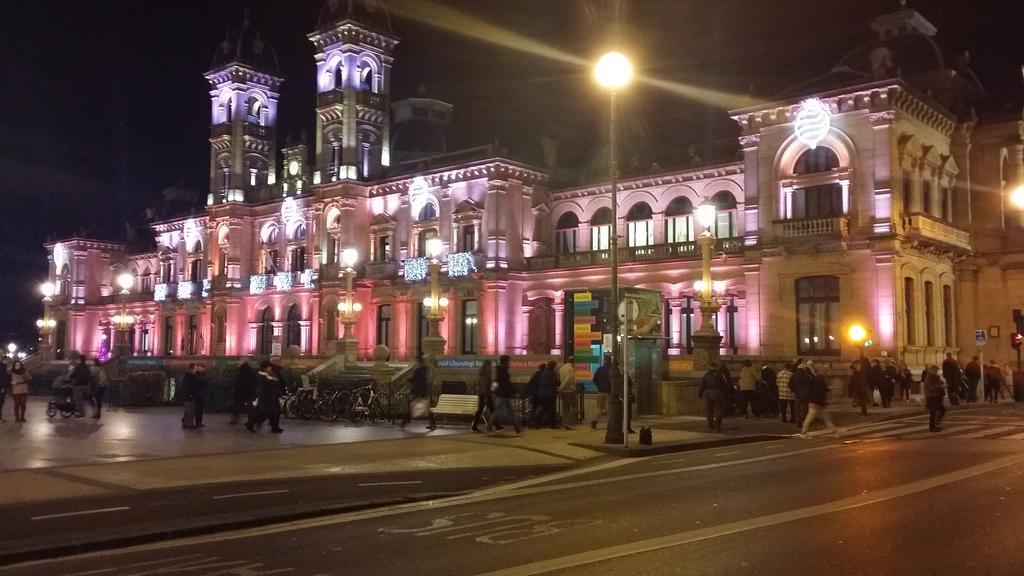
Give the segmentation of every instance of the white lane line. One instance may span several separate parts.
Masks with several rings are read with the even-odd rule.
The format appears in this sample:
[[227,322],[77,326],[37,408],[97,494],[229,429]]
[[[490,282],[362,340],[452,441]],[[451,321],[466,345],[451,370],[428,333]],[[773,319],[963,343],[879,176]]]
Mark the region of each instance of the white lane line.
[[1024,439],[1024,433],[1019,433],[1021,434],[1017,434],[1000,438],[1000,439],[1009,440],[1020,440]]
[[783,443],[777,442],[773,443],[762,444],[762,448],[765,449],[773,449],[778,448],[783,446]]
[[290,491],[287,489],[281,489],[277,490],[271,490],[240,493],[213,496],[210,498],[215,500],[242,497],[265,495],[271,494],[286,493]]
[[66,574],[65,576],[90,576],[100,574],[104,574],[124,570],[146,566],[151,566],[157,564],[163,564],[175,562],[179,562],[185,560],[192,560],[204,557],[200,554],[193,554],[191,555],[181,556],[150,561],[115,567]]
[[396,481],[392,482],[387,482],[365,483],[360,483],[356,485],[359,487],[389,486],[401,485],[422,484],[422,481]]
[[127,510],[131,508],[127,506],[123,506],[119,507],[115,507],[99,509],[62,513],[29,517],[32,520],[42,520],[47,519],[68,517],[82,515],[89,515]]
[[1019,426],[1003,426],[1001,427],[989,428],[980,430],[975,432],[958,436],[958,438],[965,439],[982,438],[991,435],[1019,429]]
[[944,437],[961,432],[977,429],[977,425],[966,425],[964,426],[960,426],[945,428],[940,432],[934,433],[929,431],[907,436],[904,438],[911,439],[918,439],[940,437]]
[[875,424],[871,424],[862,426],[851,426],[847,429],[850,434],[857,434],[878,432],[884,430],[905,426],[910,422],[904,422],[887,422]]
[[738,454],[741,452],[737,451],[727,451],[729,452],[725,452],[717,453],[713,454],[714,457],[720,457]]
[[890,430],[883,432],[868,434],[866,438],[878,438],[892,436],[899,434],[918,432],[929,429],[929,425],[925,424],[920,426],[902,427],[894,430]]
[[693,530],[565,556],[479,574],[478,576],[531,576],[564,570],[580,566],[669,548],[796,521],[840,512],[908,496],[1022,463],[1024,456],[1014,455],[969,468],[924,479],[866,494],[845,498],[822,504],[762,516],[697,530]]

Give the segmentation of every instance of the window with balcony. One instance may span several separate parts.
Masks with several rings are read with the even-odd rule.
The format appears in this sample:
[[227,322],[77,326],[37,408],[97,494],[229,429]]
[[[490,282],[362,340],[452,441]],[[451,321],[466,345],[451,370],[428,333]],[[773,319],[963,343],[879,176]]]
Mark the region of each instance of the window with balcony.
[[376,345],[380,345],[391,346],[391,341],[392,309],[392,304],[383,304],[378,306],[377,311]]
[[712,232],[716,238],[733,238],[739,236],[737,209],[737,203],[735,198],[730,192],[722,191],[715,194],[711,199],[716,208],[716,217],[715,222],[712,226]]
[[417,255],[420,257],[424,257],[428,256],[427,251],[427,243],[432,239],[440,237],[436,228],[428,228],[430,229],[421,230],[417,238]]
[[462,303],[462,354],[477,354],[477,334],[478,312],[478,304],[477,300],[464,300]]
[[816,276],[796,279],[797,334],[799,355],[838,355],[840,351],[840,307],[839,278],[835,276]]
[[144,268],[140,278],[140,284],[142,293],[149,293],[153,291],[153,276],[151,270],[148,268]]
[[306,268],[306,248],[303,246],[292,247],[290,254],[290,263],[289,270],[294,273],[301,272]]
[[201,281],[202,277],[202,260],[197,258],[190,261],[189,281],[193,282],[197,282]]
[[556,226],[556,232],[555,236],[556,244],[556,252],[562,254],[573,253],[577,251],[579,220],[577,215],[572,212],[568,212],[559,217]]
[[[806,186],[797,188],[793,191],[791,213],[793,219],[809,219],[830,218],[840,216],[844,213],[842,185],[838,182],[832,182]],[[794,176],[799,177],[831,172],[839,168],[840,162],[835,152],[826,147],[820,146],[814,149],[805,151],[797,160],[794,170]]]
[[921,212],[930,215],[934,215],[934,208],[933,206],[934,202],[932,191],[932,182],[926,179],[922,181],[922,207]]
[[374,257],[374,261],[378,263],[384,263],[392,261],[391,238],[390,234],[382,234],[376,237]]
[[255,353],[259,355],[270,355],[272,351],[274,330],[273,325],[274,320],[272,308],[268,306],[263,309],[259,315],[259,324],[257,328]]
[[595,213],[590,222],[591,230],[591,251],[598,251],[608,250],[610,246],[610,236],[612,232],[612,213],[610,208],[601,208]]
[[474,223],[470,222],[461,225],[460,251],[467,252],[471,252],[476,250],[476,228]]
[[653,215],[650,206],[645,202],[639,202],[631,207],[626,216],[627,226],[627,241],[629,246],[634,247],[640,247],[649,246],[654,243],[653,226]]
[[679,243],[690,242],[695,241],[693,207],[692,202],[687,197],[677,197],[671,201],[665,211],[666,227],[666,243]]

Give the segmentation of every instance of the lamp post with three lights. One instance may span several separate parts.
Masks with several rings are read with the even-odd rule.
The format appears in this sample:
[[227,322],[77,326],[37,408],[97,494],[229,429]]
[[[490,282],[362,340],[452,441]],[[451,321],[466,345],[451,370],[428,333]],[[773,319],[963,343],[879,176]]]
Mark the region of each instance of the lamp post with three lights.
[[128,314],[127,307],[127,301],[130,294],[130,289],[134,286],[135,278],[131,273],[125,272],[117,276],[116,281],[121,290],[119,294],[121,302],[120,313],[113,318],[116,331],[116,336],[114,350],[114,355],[118,357],[131,355],[132,351],[131,339],[135,319],[132,315]]
[[719,361],[722,336],[714,322],[714,318],[720,310],[722,305],[719,295],[724,293],[726,286],[724,281],[712,281],[711,268],[711,259],[716,240],[711,228],[716,218],[716,208],[714,204],[706,202],[697,207],[696,216],[698,222],[705,230],[696,238],[702,254],[702,279],[695,283],[701,314],[701,326],[692,336],[694,348],[694,368],[698,370],[706,370],[711,363]]
[[442,266],[439,257],[444,245],[439,238],[430,238],[425,245],[430,259],[428,263],[428,270],[430,285],[430,295],[423,299],[424,312],[428,326],[427,335],[423,338],[422,347],[423,354],[433,361],[443,355],[446,342],[444,337],[440,333],[440,323],[445,319],[445,311],[449,303],[447,298],[440,296],[439,276]]
[[57,287],[51,282],[48,281],[41,284],[39,288],[40,292],[43,296],[42,303],[42,318],[36,320],[36,325],[39,331],[39,353],[41,358],[45,361],[53,359],[53,349],[54,345],[51,341],[51,337],[53,330],[56,326],[56,320],[50,316],[50,303]]
[[346,285],[345,300],[337,305],[344,331],[341,341],[340,351],[344,356],[346,362],[353,362],[357,361],[358,341],[354,333],[354,326],[358,321],[358,317],[363,305],[354,301],[353,285],[356,274],[354,267],[358,260],[358,253],[356,249],[349,248],[342,251],[341,258],[345,268],[342,273],[345,279]]

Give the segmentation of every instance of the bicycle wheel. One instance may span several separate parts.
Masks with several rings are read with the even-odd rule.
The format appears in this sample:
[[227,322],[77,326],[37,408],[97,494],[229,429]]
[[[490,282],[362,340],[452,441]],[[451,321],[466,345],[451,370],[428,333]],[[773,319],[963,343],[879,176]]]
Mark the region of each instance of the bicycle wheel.
[[368,417],[368,408],[369,392],[365,390],[358,390],[352,396],[352,401],[348,413],[348,418],[354,423],[358,423],[364,420]]
[[311,395],[302,395],[297,402],[297,406],[296,411],[299,418],[306,420],[316,417],[316,403]]
[[372,422],[387,420],[387,412],[386,399],[380,395],[372,395],[367,416],[368,420]]
[[297,405],[296,398],[293,394],[284,399],[282,406],[282,412],[285,417],[291,419],[295,419],[297,416]]
[[337,397],[335,396],[318,401],[316,405],[316,414],[319,419],[325,421],[335,421],[338,417],[338,405],[336,402]]

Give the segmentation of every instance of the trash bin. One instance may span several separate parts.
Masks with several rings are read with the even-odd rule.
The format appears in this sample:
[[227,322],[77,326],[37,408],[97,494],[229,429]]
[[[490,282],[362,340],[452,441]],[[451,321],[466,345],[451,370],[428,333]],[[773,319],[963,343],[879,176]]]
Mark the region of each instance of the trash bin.
[[639,443],[642,445],[652,445],[653,441],[651,428],[648,426],[641,426],[639,433]]

